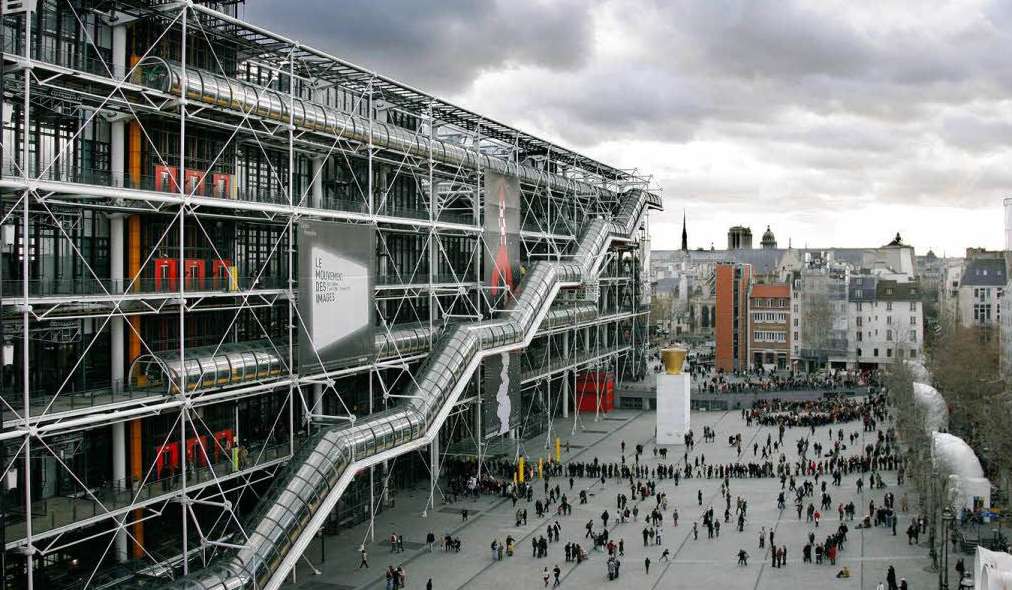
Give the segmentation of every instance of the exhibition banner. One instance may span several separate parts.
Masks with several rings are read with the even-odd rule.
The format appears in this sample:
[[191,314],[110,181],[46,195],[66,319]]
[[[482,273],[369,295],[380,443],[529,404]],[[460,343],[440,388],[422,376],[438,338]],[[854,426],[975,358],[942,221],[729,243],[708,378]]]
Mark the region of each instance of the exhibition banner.
[[304,326],[300,326],[299,351],[300,373],[312,373],[367,361],[374,353],[374,314],[373,297],[375,277],[375,230],[373,226],[312,220],[300,222],[298,236],[299,290],[298,309]]

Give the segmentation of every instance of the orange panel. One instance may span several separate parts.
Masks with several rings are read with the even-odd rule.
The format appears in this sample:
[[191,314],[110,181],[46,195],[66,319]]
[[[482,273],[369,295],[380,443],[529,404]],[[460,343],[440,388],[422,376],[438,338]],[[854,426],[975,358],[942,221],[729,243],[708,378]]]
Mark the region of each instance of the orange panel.
[[[128,160],[129,164],[128,168],[130,184],[131,188],[142,188],[141,183],[141,156],[142,136],[140,124],[135,120],[131,120],[128,126],[129,139],[128,152]],[[135,55],[130,55],[130,67],[134,67],[139,60],[139,56]]]
[[[134,282],[133,290],[138,292],[139,286],[136,281],[140,273],[141,261],[140,234],[141,220],[139,215],[132,215],[127,218],[128,227],[127,246],[128,253],[127,270],[129,279]],[[127,334],[128,346],[128,362],[132,362],[141,355],[141,345],[139,336],[141,325],[140,316],[129,316],[129,320],[131,327]]]

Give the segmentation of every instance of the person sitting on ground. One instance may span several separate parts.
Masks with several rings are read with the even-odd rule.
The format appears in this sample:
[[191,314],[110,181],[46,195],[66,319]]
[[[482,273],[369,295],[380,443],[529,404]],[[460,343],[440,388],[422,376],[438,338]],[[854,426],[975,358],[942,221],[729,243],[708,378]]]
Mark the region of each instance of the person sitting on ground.
[[843,568],[836,574],[836,578],[850,578],[850,571],[848,567],[847,566],[843,566]]

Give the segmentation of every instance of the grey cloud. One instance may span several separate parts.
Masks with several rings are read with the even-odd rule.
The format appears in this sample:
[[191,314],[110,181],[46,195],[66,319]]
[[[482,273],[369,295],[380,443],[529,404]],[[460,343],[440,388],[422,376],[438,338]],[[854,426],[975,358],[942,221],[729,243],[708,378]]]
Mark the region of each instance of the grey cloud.
[[301,0],[297,2],[271,2],[260,0],[245,5],[247,19],[358,64],[434,92],[454,92],[466,85],[482,71],[518,64],[531,64],[553,69],[568,69],[580,66],[589,56],[592,33],[588,4],[577,0],[564,0],[548,2],[509,0],[440,0],[433,2],[410,0],[359,0],[336,2],[329,0]]
[[953,145],[970,152],[989,152],[1007,150],[1012,146],[1012,123],[997,115],[992,118],[988,118],[968,113],[954,113],[943,118],[939,131],[941,136],[947,144]]

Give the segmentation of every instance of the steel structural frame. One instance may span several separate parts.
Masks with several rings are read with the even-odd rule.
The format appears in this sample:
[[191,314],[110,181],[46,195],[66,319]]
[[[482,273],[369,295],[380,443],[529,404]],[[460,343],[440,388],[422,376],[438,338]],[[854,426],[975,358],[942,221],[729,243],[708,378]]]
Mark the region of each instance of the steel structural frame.
[[[27,518],[25,538],[9,540],[6,547],[26,554],[28,588],[33,585],[34,556],[66,548],[62,536],[79,527],[114,520],[113,530],[126,532],[128,514],[139,508],[171,502],[182,504],[182,566],[187,570],[190,526],[195,526],[206,554],[228,538],[213,539],[202,529],[190,507],[193,503],[223,501],[239,487],[245,492],[253,480],[284,462],[295,450],[296,408],[306,405],[300,388],[316,383],[332,384],[345,375],[368,372],[371,384],[390,363],[383,360],[345,370],[301,375],[295,372],[292,343],[298,325],[291,248],[286,248],[287,266],[289,289],[247,289],[226,295],[188,291],[183,280],[173,296],[107,292],[86,298],[98,309],[61,311],[82,298],[33,296],[29,290],[28,256],[22,256],[22,296],[1,302],[17,311],[22,325],[23,384],[21,413],[6,423],[0,440],[22,440],[26,513],[31,505],[31,445],[54,435],[165,412],[178,412],[178,442],[185,444],[188,429],[198,430],[199,407],[287,389],[288,456],[199,483],[187,482],[184,453],[181,489],[48,531],[33,533],[32,518]],[[335,219],[425,235],[429,246],[418,254],[429,258],[426,282],[378,287],[412,309],[414,299],[427,299],[429,312],[424,320],[434,334],[442,313],[441,289],[463,296],[478,317],[495,309],[480,282],[482,248],[486,248],[481,221],[483,170],[449,170],[430,156],[421,158],[337,139],[329,147],[299,134],[291,123],[268,134],[266,124],[206,117],[207,107],[192,108],[185,95],[175,97],[131,87],[127,80],[70,70],[30,56],[32,30],[25,18],[25,55],[4,54],[4,62],[20,68],[21,88],[25,134],[32,128],[32,89],[56,88],[76,92],[62,85],[67,79],[110,88],[107,97],[79,92],[81,100],[97,105],[95,113],[150,113],[165,121],[178,120],[180,137],[179,174],[182,179],[187,161],[185,138],[192,125],[213,126],[288,153],[287,203],[220,200],[186,193],[181,183],[177,194],[49,180],[31,175],[27,149],[23,149],[19,176],[0,178],[7,218],[20,211],[23,243],[29,243],[29,216],[34,207],[74,208],[115,211],[141,211],[173,217],[179,228],[178,263],[185,259],[184,225],[208,215],[259,220],[280,226],[291,245],[295,223],[302,218]],[[179,355],[185,359],[186,316],[206,310],[199,306],[207,300],[231,297],[241,302],[212,309],[251,309],[250,299],[261,298],[264,306],[282,303],[288,308],[288,373],[285,379],[222,391],[180,395],[124,402],[68,414],[31,413],[29,341],[32,323],[60,319],[109,318],[129,315],[119,307],[125,301],[137,301],[147,309],[138,313],[177,313],[180,332]],[[376,105],[421,115],[426,124],[417,128],[431,139],[457,137],[474,151],[504,153],[512,162],[533,153],[537,162],[557,168],[567,178],[602,189],[591,194],[565,193],[526,183],[522,187],[526,204],[523,221],[524,255],[564,259],[578,229],[571,220],[608,211],[613,203],[601,197],[629,187],[647,187],[650,178],[619,170],[481,116],[354,65],[199,4],[181,2],[149,7],[132,3],[116,7],[136,18],[163,18],[169,35],[178,30],[186,75],[186,44],[196,26],[201,35],[241,42],[248,60],[287,73],[288,79],[304,78],[357,91],[368,104],[370,126],[377,116]],[[366,160],[369,170],[365,213],[313,207],[294,191],[295,157],[309,152]],[[553,339],[566,335],[565,362],[536,377],[538,381],[562,373],[565,379],[578,368],[631,353],[635,345],[602,349],[597,338],[591,355],[573,355],[579,330],[609,326],[646,314],[635,309],[628,313],[604,315],[593,321],[545,332],[551,350]],[[373,166],[382,163],[410,176],[427,200],[428,218],[418,219],[378,213],[386,189],[374,186]],[[478,282],[455,276],[453,281],[438,281],[434,262],[445,255],[441,240],[448,236],[471,236],[477,246],[471,257]],[[441,220],[442,196],[438,186],[447,186],[447,200],[471,207],[472,224]],[[411,379],[411,364],[423,356],[398,354],[394,359]],[[438,467],[433,475],[430,505],[434,505]],[[574,212],[569,218],[556,213],[567,206]],[[481,403],[480,383],[475,398],[461,403]],[[233,480],[245,480],[227,491],[224,485]],[[228,519],[230,509],[223,505],[222,514]],[[377,500],[370,498],[372,518]],[[110,532],[98,531],[88,539]]]

